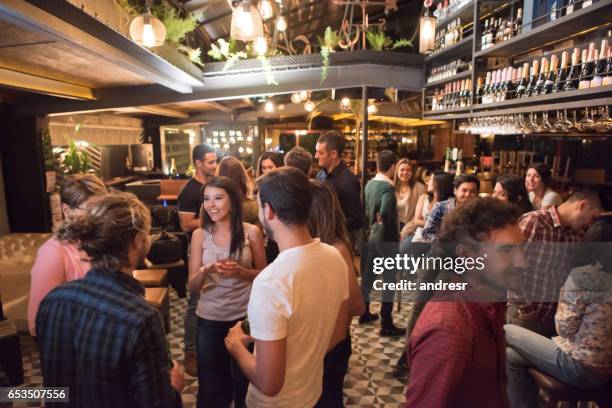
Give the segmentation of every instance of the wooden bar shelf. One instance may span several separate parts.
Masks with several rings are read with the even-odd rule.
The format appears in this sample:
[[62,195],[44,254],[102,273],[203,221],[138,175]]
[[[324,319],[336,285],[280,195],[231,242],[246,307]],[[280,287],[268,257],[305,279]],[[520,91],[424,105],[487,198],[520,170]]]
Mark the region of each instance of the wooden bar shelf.
[[429,88],[433,87],[450,82],[466,78],[470,78],[472,74],[472,70],[467,70],[446,78],[431,82],[424,85],[424,88]]
[[588,7],[539,26],[484,50],[479,51],[474,54],[474,58],[495,57],[510,57],[519,54],[523,54],[533,50],[541,48],[552,43],[564,40],[573,35],[593,28],[612,24],[611,16],[612,14],[612,0],[601,0]]
[[460,41],[436,53],[430,55],[425,58],[425,62],[430,63],[434,61],[445,60],[449,60],[453,58],[470,55],[472,50],[473,35],[468,35],[470,36],[464,38]]

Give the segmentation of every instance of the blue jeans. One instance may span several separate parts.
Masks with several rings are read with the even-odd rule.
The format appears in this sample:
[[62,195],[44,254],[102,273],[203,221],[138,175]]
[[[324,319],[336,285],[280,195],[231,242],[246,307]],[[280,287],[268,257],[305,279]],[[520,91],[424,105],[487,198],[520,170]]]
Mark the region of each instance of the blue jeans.
[[516,408],[521,407],[538,408],[537,394],[539,390],[527,370],[532,365],[538,370],[567,384],[579,388],[591,388],[603,385],[607,382],[606,378],[602,377],[583,367],[580,363],[573,359],[566,353],[557,347],[551,339],[516,325],[504,325],[507,347],[507,356],[508,394],[511,407]]
[[198,383],[197,408],[228,408],[233,400],[235,408],[245,407],[245,402],[248,385],[248,381],[242,372],[239,366],[226,349],[224,340],[230,328],[234,326],[238,320],[226,322],[208,320],[197,317],[197,353]]

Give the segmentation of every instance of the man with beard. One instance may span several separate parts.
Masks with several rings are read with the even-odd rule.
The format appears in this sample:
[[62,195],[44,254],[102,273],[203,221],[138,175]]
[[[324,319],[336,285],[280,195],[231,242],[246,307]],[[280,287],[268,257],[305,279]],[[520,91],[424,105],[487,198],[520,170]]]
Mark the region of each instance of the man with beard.
[[[150,248],[150,211],[133,195],[125,193],[102,196],[89,206],[85,215],[64,225],[57,234],[60,239],[77,244],[90,258],[91,269],[84,278],[67,283],[50,292],[40,305],[36,320],[44,387],[69,387],[69,407],[172,407],[180,405],[180,392],[185,385],[178,364],[169,371],[170,363],[160,314],[144,298],[144,287],[132,277],[132,270],[143,261]],[[51,406],[60,404],[46,403]]]
[[523,237],[517,222],[521,211],[511,204],[492,198],[481,198],[468,201],[449,214],[445,219],[438,237],[436,256],[452,257],[466,266],[471,258],[471,265],[483,263],[484,267],[466,269],[462,274],[450,272],[448,281],[468,284],[465,291],[439,292],[428,302],[418,320],[409,340],[408,351],[411,370],[410,379],[406,393],[408,406],[423,407],[508,407],[506,390],[505,359],[506,354],[503,328],[505,311],[506,291],[520,288],[522,271],[527,266],[520,247]]
[[[292,408],[297,406],[310,407],[315,405],[322,392],[323,362],[339,318],[346,316],[346,300],[348,296],[348,273],[345,261],[335,248],[311,237],[307,223],[312,197],[310,184],[306,176],[298,169],[287,167],[270,172],[258,181],[259,201],[259,218],[266,231],[279,245],[280,255],[258,275],[253,282],[248,308],[248,318],[251,337],[244,333],[240,323],[233,327],[226,338],[226,347],[239,364],[250,383],[246,402],[248,407]],[[255,356],[248,351],[247,345],[252,340],[255,344]]]

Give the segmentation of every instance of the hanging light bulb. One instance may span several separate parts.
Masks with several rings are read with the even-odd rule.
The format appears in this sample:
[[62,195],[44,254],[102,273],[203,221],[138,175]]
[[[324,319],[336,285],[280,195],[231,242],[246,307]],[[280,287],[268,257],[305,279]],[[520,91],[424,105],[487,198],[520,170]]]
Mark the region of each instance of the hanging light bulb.
[[268,0],[260,0],[258,5],[258,9],[263,19],[266,20],[272,17],[273,15],[273,10],[271,2]]
[[274,103],[271,101],[267,101],[265,105],[265,112],[270,113],[274,112],[275,108]]
[[295,104],[299,104],[302,101],[299,93],[295,93],[291,95],[291,102]]
[[307,91],[300,91],[299,95],[300,97],[301,102],[308,100],[309,96]]
[[162,22],[151,14],[148,3],[147,1],[145,4],[145,13],[133,18],[129,25],[129,31],[131,39],[139,45],[147,47],[154,47],[162,45],[164,43],[166,35],[166,28]]
[[369,104],[367,108],[368,113],[374,115],[372,114],[376,114],[378,111],[377,106],[373,104]]
[[282,16],[279,16],[276,21],[276,29],[280,32],[285,32],[287,28],[287,23],[286,19]]
[[304,104],[304,108],[307,112],[311,113],[310,112],[314,111],[315,107],[315,103],[310,100],[309,100]]
[[253,46],[256,53],[261,56],[266,54],[267,50],[267,43],[266,38],[262,36],[263,37],[258,37],[254,42]]
[[230,34],[231,38],[243,41],[253,41],[257,38],[263,36],[263,24],[261,16],[259,12],[255,6],[253,6],[250,0],[246,0],[234,7],[233,7]]
[[351,107],[351,102],[350,98],[346,97],[343,97],[340,103],[341,109],[345,110],[349,110]]

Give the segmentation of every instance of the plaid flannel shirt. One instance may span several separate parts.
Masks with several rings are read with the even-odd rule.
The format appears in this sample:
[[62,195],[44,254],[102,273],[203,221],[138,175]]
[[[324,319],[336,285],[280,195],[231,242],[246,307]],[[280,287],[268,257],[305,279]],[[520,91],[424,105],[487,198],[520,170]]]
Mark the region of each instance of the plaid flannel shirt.
[[422,232],[422,242],[432,242],[437,240],[437,235],[441,226],[445,216],[456,207],[456,202],[455,198],[450,198],[450,199],[436,203],[429,214]]

